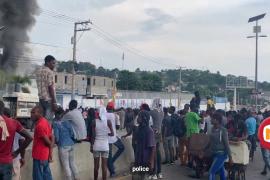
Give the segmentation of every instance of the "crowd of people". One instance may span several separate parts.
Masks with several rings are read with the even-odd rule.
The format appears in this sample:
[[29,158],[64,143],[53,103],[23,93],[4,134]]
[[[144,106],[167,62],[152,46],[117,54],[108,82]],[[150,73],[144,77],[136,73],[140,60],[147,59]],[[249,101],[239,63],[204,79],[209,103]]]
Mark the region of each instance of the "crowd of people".
[[[37,74],[40,104],[31,110],[31,118],[34,123],[34,135],[32,136],[14,117],[10,117],[10,111],[1,100],[0,103],[0,180],[20,180],[20,168],[25,164],[24,155],[26,149],[33,140],[32,154],[33,162],[33,169],[32,174],[33,180],[49,180],[53,179],[49,164],[54,160],[53,150],[56,144],[66,180],[80,180],[79,172],[74,155],[74,145],[86,141],[90,143],[89,151],[93,154],[94,162],[94,179],[98,180],[100,164],[102,172],[102,180],[107,179],[107,169],[111,178],[117,175],[115,163],[125,150],[122,140],[132,135],[132,145],[134,156],[133,167],[148,167],[148,172],[133,174],[133,179],[163,179],[162,164],[173,164],[179,159],[180,165],[192,168],[194,158],[190,152],[190,141],[195,134],[209,134],[211,145],[211,156],[213,160],[209,172],[209,180],[214,180],[218,173],[221,180],[227,179],[224,164],[227,158],[230,166],[233,162],[230,147],[230,141],[234,142],[243,141],[247,143],[250,150],[250,157],[252,161],[257,147],[257,131],[259,126],[266,118],[270,117],[270,112],[266,111],[263,113],[245,109],[238,111],[232,111],[216,110],[212,101],[208,98],[207,111],[200,111],[200,94],[196,91],[193,99],[180,110],[173,106],[163,108],[159,98],[154,99],[152,105],[142,104],[139,109],[125,108],[116,109],[114,102],[110,102],[105,106],[97,108],[79,108],[77,100],[71,100],[67,109],[57,106],[52,73],[56,62],[54,56],[46,56],[45,61],[45,66],[40,69]],[[261,174],[265,176],[270,168],[270,151],[262,146],[261,150],[265,166]],[[162,163],[161,152],[162,143],[164,150],[165,158]],[[119,136],[119,130],[125,131],[125,135]],[[112,153],[115,147],[116,152]]]

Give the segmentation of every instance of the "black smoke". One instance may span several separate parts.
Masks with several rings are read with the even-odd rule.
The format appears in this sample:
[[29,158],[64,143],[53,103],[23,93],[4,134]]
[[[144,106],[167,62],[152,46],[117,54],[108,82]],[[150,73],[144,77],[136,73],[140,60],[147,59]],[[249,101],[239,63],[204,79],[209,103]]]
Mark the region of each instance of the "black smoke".
[[29,41],[29,37],[28,34],[31,29],[35,23],[35,16],[38,15],[39,11],[38,5],[36,0],[0,0],[0,27],[4,26],[5,28],[0,31],[0,48],[3,48],[3,54],[0,55],[0,69],[10,72],[15,72],[19,65],[25,65],[26,60],[23,60],[23,63],[18,63],[22,58],[23,55],[30,52],[30,49],[27,47],[25,42]]

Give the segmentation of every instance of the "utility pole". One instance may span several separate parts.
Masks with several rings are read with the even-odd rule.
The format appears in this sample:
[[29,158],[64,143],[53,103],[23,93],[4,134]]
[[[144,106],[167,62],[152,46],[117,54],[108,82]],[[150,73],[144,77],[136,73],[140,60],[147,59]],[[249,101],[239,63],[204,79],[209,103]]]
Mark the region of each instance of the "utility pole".
[[186,67],[179,66],[179,84],[178,99],[178,109],[182,108],[181,107],[181,93],[182,89],[181,85],[182,79],[182,69]]
[[233,102],[234,110],[237,111],[237,89],[238,88],[234,87],[234,93]]
[[[74,99],[75,97],[75,73],[76,75],[75,69],[76,55],[77,36],[77,32],[82,31],[82,32],[84,31],[88,31],[91,29],[87,26],[92,22],[89,20],[88,21],[76,22],[74,24],[74,34],[72,39],[73,49],[73,58],[72,75],[72,95],[71,99]],[[78,28],[79,26],[83,26],[79,28]]]
[[263,14],[249,18],[248,23],[253,22],[254,22],[255,20],[256,24],[253,29],[253,31],[255,34],[255,36],[249,36],[246,38],[256,38],[255,46],[256,44],[255,51],[255,104],[256,112],[258,112],[258,93],[259,95],[258,86],[258,38],[261,37],[268,37],[265,35],[260,35],[260,36],[257,34],[261,33],[261,26],[258,26],[258,21],[264,18],[266,14],[265,12],[264,14]]
[[122,72],[124,69],[124,65],[125,55],[123,51],[122,60]]

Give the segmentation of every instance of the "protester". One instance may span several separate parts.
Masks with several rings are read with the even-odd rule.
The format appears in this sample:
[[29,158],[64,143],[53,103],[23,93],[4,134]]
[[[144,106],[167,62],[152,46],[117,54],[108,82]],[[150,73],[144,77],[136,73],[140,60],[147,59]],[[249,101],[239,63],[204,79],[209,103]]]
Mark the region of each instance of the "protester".
[[207,100],[207,110],[209,110],[213,108],[215,108],[214,102],[208,95]]
[[53,124],[54,135],[55,137],[55,142],[58,146],[59,157],[64,170],[65,178],[65,180],[79,180],[79,176],[78,169],[75,163],[74,158],[74,133],[71,125],[69,121],[67,121],[63,120],[64,112],[64,110],[60,107],[58,107],[55,114],[56,120]]
[[121,130],[124,129],[125,115],[125,111],[123,107],[121,107],[119,112],[120,122],[120,128]]
[[137,143],[136,138],[136,136],[138,132],[138,126],[137,119],[138,119],[136,115],[136,123],[134,124],[133,125],[129,130],[129,132],[120,138],[124,138],[124,139],[128,137],[128,136],[132,136],[132,141],[131,139],[133,151],[134,152],[134,156],[135,158],[135,154],[138,141]]
[[180,120],[180,117],[177,113],[176,115],[176,110],[174,106],[172,106],[169,108],[169,112],[171,116],[172,127],[173,131],[173,140],[175,149],[174,152],[174,161],[176,161],[178,159],[180,151],[179,146],[180,146],[178,140],[179,142],[179,137],[183,137],[185,133],[185,127],[184,122]]
[[205,130],[206,124],[205,119],[207,116],[206,111],[201,111],[200,116],[202,120],[201,121],[199,124],[199,129],[200,133],[206,133],[204,132]]
[[[190,137],[194,134],[198,134],[199,132],[199,124],[201,120],[201,118],[199,116],[196,112],[197,110],[196,106],[190,106],[191,108],[191,112],[188,112],[185,116],[186,133],[187,141],[187,145],[189,145]],[[188,147],[187,149],[189,157],[188,163],[189,167],[192,167],[192,158],[189,152]]]
[[205,123],[205,133],[209,135],[210,133],[211,135],[212,130],[212,126],[213,126],[211,122],[211,117],[215,111],[214,107],[213,109],[212,107],[211,109],[206,111],[206,115],[204,119]]
[[229,157],[229,163],[232,164],[232,158],[230,148],[229,146],[228,133],[226,129],[222,127],[222,115],[218,113],[215,113],[212,117],[212,121],[213,127],[210,136],[211,147],[213,156],[213,162],[209,171],[209,180],[214,180],[216,179],[216,175],[218,172],[220,176],[220,180],[226,180],[224,164],[225,160]]
[[[108,164],[108,168],[110,172],[110,176],[112,177],[116,176],[115,170],[114,163],[119,157],[123,152],[125,148],[120,138],[118,136],[117,138],[116,125],[116,120],[114,112],[114,104],[113,102],[109,102],[107,106],[107,119],[111,121],[114,134],[112,134],[114,135],[109,137],[109,151]],[[116,153],[113,156],[112,154],[112,150],[113,144],[118,149]]]
[[92,132],[93,132],[91,137],[91,152],[93,152],[94,160],[94,180],[97,180],[98,178],[99,167],[100,159],[101,157],[102,165],[102,179],[105,180],[107,179],[107,161],[109,154],[109,136],[114,136],[114,133],[111,121],[107,119],[107,113],[105,107],[101,107],[99,110],[99,113],[96,113],[96,117],[94,121],[92,123]]
[[186,131],[187,129],[186,134],[187,138],[189,138],[193,135],[191,134],[198,134],[199,132],[199,124],[201,120],[201,119],[197,113],[196,114],[196,109],[194,106],[192,109],[191,107],[191,112],[189,112],[185,115],[185,119]]
[[[181,166],[185,166],[187,165],[188,155],[187,150],[188,144],[186,136],[186,132],[185,119],[184,121],[185,115],[186,110],[182,110],[181,112],[180,110],[180,115],[178,119],[175,124],[174,131],[174,135],[178,138],[179,150],[180,164]],[[172,107],[171,111],[173,112],[174,110]]]
[[[12,177],[13,165],[13,160],[14,156],[16,158],[20,154],[22,154],[29,145],[31,143],[32,139],[31,135],[25,130],[19,122],[8,117],[4,115],[4,104],[1,100],[0,103],[0,179],[6,180],[10,180],[14,177]],[[16,134],[17,133],[23,137],[24,139],[20,146],[14,147],[13,145],[15,140],[17,142],[15,138]],[[18,171],[16,174],[19,173]]]
[[152,175],[154,170],[154,160],[156,155],[155,150],[155,144],[156,146],[153,129],[149,127],[149,123],[150,117],[149,111],[142,110],[139,114],[138,117],[138,124],[139,124],[138,128],[138,132],[136,135],[136,140],[137,144],[136,149],[135,162],[134,167],[140,167],[140,166],[149,168],[149,171],[144,173],[142,172],[133,175],[133,180],[135,176],[139,176],[138,180],[144,180],[146,177],[146,175]]
[[247,111],[243,113],[247,115],[247,118],[245,122],[247,127],[248,133],[248,140],[249,140],[251,144],[250,155],[251,160],[253,160],[254,154],[254,153],[256,150],[256,134],[255,136],[256,130],[256,118],[255,120],[254,115],[251,111]]
[[33,164],[33,180],[52,180],[52,176],[49,164],[52,160],[53,147],[54,143],[54,137],[53,137],[51,125],[49,124],[48,120],[43,117],[43,108],[39,106],[35,106],[31,111],[31,119],[34,121],[35,125],[34,134],[34,138],[32,150]]
[[[25,162],[25,158],[24,160],[25,154],[25,150],[23,150],[17,157],[13,159],[13,171],[12,180],[21,180],[21,168],[24,166]],[[18,133],[16,133],[14,138],[13,147],[13,151],[15,151],[21,147],[24,141],[24,137],[22,136]]]
[[199,91],[195,91],[197,92],[194,92],[195,98],[194,96],[190,102],[190,109],[193,109],[194,111],[194,112],[198,113],[200,108],[200,102],[201,100]]
[[256,119],[257,119],[257,123],[260,124],[263,120],[264,119],[263,115],[261,111],[259,111]]
[[184,107],[183,111],[183,115],[184,115],[189,112],[190,108],[190,105],[189,104],[185,104]]
[[70,121],[71,124],[75,135],[75,137],[74,137],[76,141],[81,142],[81,141],[86,139],[87,138],[87,134],[85,122],[83,118],[82,114],[78,108],[77,110],[78,102],[75,100],[71,100],[69,104],[69,112],[66,113],[63,118],[66,121]]
[[88,139],[90,140],[92,137],[92,121],[93,123],[96,117],[95,116],[96,113],[94,108],[90,108],[89,110],[88,108],[88,115],[86,121],[87,136],[87,140]]
[[[264,163],[264,168],[262,172],[260,173],[263,175],[267,175],[267,169],[270,170],[270,150],[266,147],[264,143],[262,143],[264,140],[265,139],[261,139],[260,133],[263,132],[264,127],[268,125],[270,125],[263,121],[262,122],[259,127],[258,133],[258,137],[260,142],[261,151]],[[267,116],[266,114],[265,118],[266,118],[270,117],[269,115]]]
[[[23,150],[17,157],[13,159],[13,169],[12,180],[21,180],[21,167],[23,167],[25,163],[24,157],[25,153],[25,150]],[[13,146],[13,152],[17,150],[23,143],[24,139],[20,134],[16,132],[14,139]],[[4,110],[3,115],[9,118],[11,118],[11,113],[10,109],[6,108],[4,108]]]
[[152,109],[150,112],[150,117],[151,115],[153,123],[152,127],[154,131],[155,136],[156,148],[155,166],[154,170],[155,172],[156,173],[152,176],[148,178],[150,179],[158,179],[156,178],[162,179],[163,177],[162,173],[161,172],[161,154],[160,150],[161,136],[161,127],[163,118],[163,114],[162,110],[160,106],[160,100],[161,99],[157,98],[153,100]]
[[230,117],[234,114],[230,115],[228,115],[228,125],[227,123],[226,127],[228,131],[228,135],[230,140],[235,141],[243,141],[247,140],[248,135],[247,128],[245,123],[242,119],[240,115],[236,114],[234,117]]
[[36,79],[38,90],[39,99],[40,105],[43,109],[44,114],[45,118],[51,122],[52,122],[54,115],[53,110],[54,112],[57,108],[56,95],[55,91],[54,74],[53,70],[54,70],[56,63],[56,61],[54,57],[50,55],[49,55],[44,58],[45,63],[36,73]]
[[118,113],[114,112],[116,125],[116,130],[120,130],[121,125],[120,121],[120,117],[119,117]]
[[130,128],[133,127],[134,123],[134,117],[135,119],[134,114],[134,113],[132,109],[131,108],[127,108],[126,111],[125,116],[124,127],[125,127],[127,132],[130,132]]
[[228,122],[226,116],[226,112],[224,110],[220,109],[216,110],[216,113],[219,113],[222,117],[222,126],[225,127],[226,127],[226,126]]
[[174,144],[173,139],[174,141],[173,132],[174,128],[173,125],[172,120],[168,113],[169,112],[168,108],[163,107],[164,117],[162,123],[162,134],[163,144],[165,155],[165,162],[163,162],[163,164],[167,164],[169,163],[173,164],[174,162]]

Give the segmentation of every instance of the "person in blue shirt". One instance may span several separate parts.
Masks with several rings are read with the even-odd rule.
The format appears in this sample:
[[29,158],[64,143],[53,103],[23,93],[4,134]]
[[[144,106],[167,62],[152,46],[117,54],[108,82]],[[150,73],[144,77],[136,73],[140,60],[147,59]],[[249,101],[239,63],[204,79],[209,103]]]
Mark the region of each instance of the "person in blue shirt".
[[67,121],[63,120],[64,112],[64,110],[60,107],[59,106],[57,110],[55,113],[55,120],[53,124],[53,127],[55,139],[56,144],[58,145],[59,157],[64,170],[66,180],[73,180],[71,179],[79,180],[79,176],[78,169],[76,166],[74,159],[74,132],[71,125],[69,121]]
[[245,114],[247,118],[245,122],[245,123],[247,127],[248,133],[248,140],[250,141],[251,145],[250,153],[250,157],[253,161],[254,153],[256,150],[256,124],[257,126],[255,117],[256,113],[257,112],[247,111],[245,113],[244,111],[244,116]]

